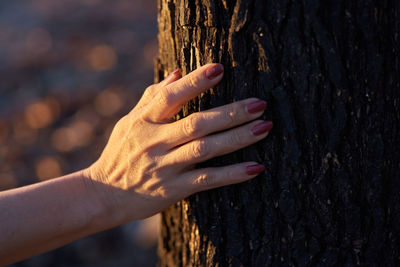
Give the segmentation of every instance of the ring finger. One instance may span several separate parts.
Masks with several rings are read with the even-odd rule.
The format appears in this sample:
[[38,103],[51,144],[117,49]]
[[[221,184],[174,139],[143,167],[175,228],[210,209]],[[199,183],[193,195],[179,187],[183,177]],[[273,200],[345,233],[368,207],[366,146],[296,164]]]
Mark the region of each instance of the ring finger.
[[186,166],[196,164],[207,160],[211,158],[230,153],[257,142],[266,137],[273,126],[272,122],[258,120],[242,126],[220,133],[204,137],[194,140],[172,150],[167,154],[165,159],[167,164],[178,164]]

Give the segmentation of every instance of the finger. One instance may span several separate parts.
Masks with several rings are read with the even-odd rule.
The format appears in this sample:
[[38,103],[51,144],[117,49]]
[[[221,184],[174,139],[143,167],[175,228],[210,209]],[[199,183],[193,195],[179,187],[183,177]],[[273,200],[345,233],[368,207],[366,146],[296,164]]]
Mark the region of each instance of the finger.
[[154,96],[159,90],[159,84],[154,84],[146,88],[142,96],[139,101],[135,107],[137,110],[137,108],[141,108],[149,103]]
[[168,85],[160,88],[161,89],[150,103],[150,106],[146,114],[147,118],[154,122],[162,122],[172,117],[179,112],[183,104],[187,102],[198,95],[202,92],[217,84],[222,79],[223,71],[223,66],[220,64],[208,64],[199,68],[180,79]]
[[170,124],[167,124],[163,127],[167,128],[163,131],[169,134],[165,137],[168,147],[171,148],[187,142],[210,134],[216,132],[228,129],[245,123],[249,121],[253,120],[262,115],[266,107],[266,102],[255,98],[251,98],[216,108],[192,114],[185,118]]
[[182,77],[181,74],[180,69],[176,69],[176,70],[170,73],[164,80],[157,84],[154,84],[146,88],[140,100],[136,106],[140,108],[148,104],[155,96],[160,90],[161,87],[162,89],[162,86],[165,86],[174,82]]
[[245,147],[257,142],[266,137],[273,126],[272,122],[258,120],[242,126],[220,133],[200,138],[187,143],[170,151],[165,157],[167,164],[174,164],[186,166],[190,166],[204,161],[214,157],[224,155]]
[[180,177],[182,183],[187,185],[190,189],[189,192],[194,193],[219,187],[243,182],[253,178],[265,170],[264,166],[255,162],[246,162],[228,166],[199,169],[193,170],[186,173]]
[[161,87],[162,86],[165,86],[170,84],[174,82],[182,77],[181,72],[182,71],[178,68],[169,74],[168,75],[164,80],[160,82]]

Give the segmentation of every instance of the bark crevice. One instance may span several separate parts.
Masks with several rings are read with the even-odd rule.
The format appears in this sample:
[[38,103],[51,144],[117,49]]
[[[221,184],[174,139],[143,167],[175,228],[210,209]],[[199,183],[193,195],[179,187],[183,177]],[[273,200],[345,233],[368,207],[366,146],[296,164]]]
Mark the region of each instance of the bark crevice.
[[159,250],[161,266],[358,266],[400,266],[400,134],[400,60],[400,2],[394,0],[374,1],[370,0],[332,1],[252,0],[220,1],[198,0],[159,0],[159,34],[160,56],[156,63],[156,81],[161,79],[169,72],[180,66],[184,74],[206,63],[219,62],[225,65],[224,78],[220,84],[185,105],[177,119],[194,112],[218,106],[249,97],[260,97],[269,103],[263,118],[274,121],[274,128],[267,139],[238,152],[211,160],[198,166],[222,166],[246,160],[263,162],[267,171],[252,181],[197,194],[167,209],[163,214],[163,224]]

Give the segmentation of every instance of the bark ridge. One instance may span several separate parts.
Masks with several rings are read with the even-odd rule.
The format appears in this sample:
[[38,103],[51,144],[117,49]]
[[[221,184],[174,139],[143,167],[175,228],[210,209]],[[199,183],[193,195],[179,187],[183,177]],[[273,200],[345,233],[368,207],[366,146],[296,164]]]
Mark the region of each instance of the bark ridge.
[[284,0],[219,0],[158,0],[160,56],[156,63],[156,81],[161,80],[170,71],[179,67],[186,73],[208,62],[222,62],[225,67],[225,77],[219,85],[186,105],[180,116],[254,96],[267,100],[269,106],[264,118],[274,121],[274,129],[266,140],[236,153],[206,162],[206,166],[217,166],[248,160],[264,162],[267,172],[254,180],[246,183],[197,194],[167,209],[162,216],[162,234],[159,245],[160,266],[293,266],[400,266],[400,133],[399,29],[400,19],[400,1],[391,0],[376,1],[368,0],[306,1]]

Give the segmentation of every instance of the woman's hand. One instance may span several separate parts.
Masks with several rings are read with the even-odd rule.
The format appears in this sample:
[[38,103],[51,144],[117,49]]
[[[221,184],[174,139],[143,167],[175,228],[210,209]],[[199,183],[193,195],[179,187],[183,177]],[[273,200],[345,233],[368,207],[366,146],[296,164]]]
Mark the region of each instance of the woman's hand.
[[110,210],[117,211],[119,220],[125,221],[144,218],[153,215],[174,203],[196,192],[245,181],[254,177],[264,170],[263,166],[253,162],[246,162],[223,167],[198,169],[194,168],[196,164],[217,156],[229,153],[259,141],[267,136],[272,127],[272,123],[267,121],[254,120],[262,115],[267,103],[255,98],[247,99],[228,105],[192,114],[178,121],[172,122],[173,116],[179,112],[183,104],[218,83],[223,77],[223,67],[219,64],[208,64],[181,78],[179,71],[172,72],[163,82],[148,87],[137,106],[117,123],[101,156],[94,164],[85,171],[85,175],[91,179],[92,185],[100,196],[99,200]]
[[80,238],[119,225],[128,221],[147,217],[196,192],[243,181],[253,178],[264,170],[263,166],[253,162],[246,162],[224,167],[195,169],[196,164],[205,160],[237,150],[265,138],[272,127],[272,123],[254,119],[261,116],[266,106],[266,102],[253,98],[194,114],[175,122],[170,120],[180,110],[182,105],[202,92],[218,83],[222,77],[223,69],[221,64],[208,64],[182,78],[178,70],[174,72],[162,82],[149,87],[136,107],[116,124],[108,143],[99,159],[87,169],[39,183],[0,192],[0,266],[6,265],[61,246]]
[[1,266],[59,247],[79,238],[119,225],[128,221],[147,217],[196,192],[243,181],[253,178],[264,170],[263,166],[253,162],[246,162],[224,167],[195,169],[196,164],[205,160],[237,150],[265,138],[272,127],[272,123],[254,119],[261,116],[266,106],[266,102],[253,98],[194,114],[175,122],[170,120],[181,108],[183,104],[207,89],[215,85],[221,80],[223,69],[221,64],[208,64],[181,78],[179,71],[174,72],[162,82],[149,87],[136,107],[116,124],[108,143],[99,159],[87,169],[43,182],[0,192],[0,262]]

